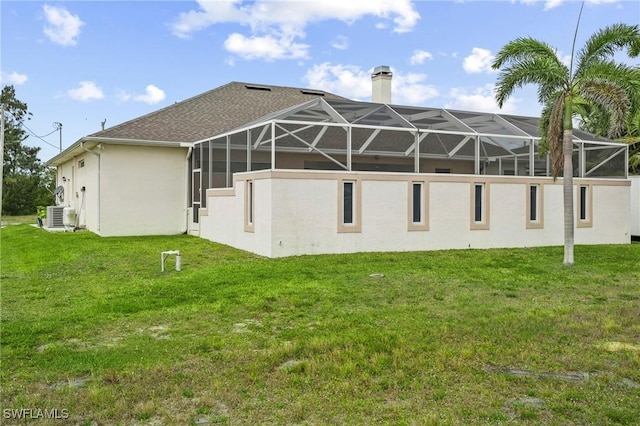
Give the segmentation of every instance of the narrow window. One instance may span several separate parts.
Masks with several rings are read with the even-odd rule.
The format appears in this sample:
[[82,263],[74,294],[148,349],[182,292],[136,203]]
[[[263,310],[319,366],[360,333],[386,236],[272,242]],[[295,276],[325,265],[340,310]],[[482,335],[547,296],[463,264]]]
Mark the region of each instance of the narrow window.
[[576,223],[576,227],[581,228],[589,228],[593,226],[593,199],[592,201],[593,193],[591,185],[586,184],[578,186],[578,192],[577,209],[576,214],[577,218]]
[[483,222],[483,202],[484,184],[475,184],[474,195],[474,222]]
[[580,190],[579,195],[580,193],[579,200],[579,216],[580,220],[585,221],[589,220],[588,219],[587,210],[587,200],[588,190],[587,186],[580,186],[579,189]]
[[408,231],[429,231],[429,182],[425,180],[426,181],[408,181],[408,188],[407,197],[408,201],[407,212]]
[[248,181],[247,193],[248,215],[248,224],[253,224],[253,219],[254,221],[253,214],[254,214],[253,207],[253,181]]
[[337,233],[360,233],[362,224],[361,207],[361,182],[358,180],[345,180],[339,179],[337,183]]
[[526,187],[526,229],[540,229],[544,228],[543,205],[543,193],[544,187],[540,184],[528,184]]
[[488,182],[475,182],[469,186],[470,190],[470,211],[469,215],[470,223],[470,229],[475,230],[486,230],[490,229],[490,199],[489,194],[490,186]]
[[245,183],[244,216],[244,228],[245,232],[254,232],[255,206],[255,195],[254,180],[246,180]]
[[533,222],[538,220],[538,185],[530,185],[529,189],[530,191],[530,199],[529,220]]
[[83,160],[79,160],[78,165],[79,169],[80,168],[86,167],[85,166],[84,158]]
[[347,224],[350,225],[354,223],[354,182],[348,181],[343,182],[343,224]]
[[422,223],[422,204],[423,184],[420,182],[414,182],[412,186],[412,194],[413,200],[412,207],[412,219],[413,223]]

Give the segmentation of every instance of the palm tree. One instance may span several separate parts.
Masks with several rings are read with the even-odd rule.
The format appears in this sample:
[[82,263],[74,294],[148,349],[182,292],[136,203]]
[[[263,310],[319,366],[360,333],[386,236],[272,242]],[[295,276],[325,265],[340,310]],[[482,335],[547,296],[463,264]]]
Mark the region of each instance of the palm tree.
[[496,85],[495,96],[500,108],[515,89],[528,84],[536,84],[538,88],[538,100],[543,106],[540,122],[541,149],[551,154],[553,178],[557,178],[562,170],[564,210],[564,265],[574,265],[574,224],[572,144],[574,105],[585,102],[594,105],[606,112],[608,118],[607,135],[617,136],[624,128],[637,87],[633,83],[634,68],[612,61],[615,52],[626,48],[629,56],[634,57],[640,54],[640,31],[638,25],[614,24],[593,34],[575,57],[572,49],[570,67],[566,66],[558,57],[555,49],[543,42],[530,38],[518,38],[506,44],[497,55],[492,65],[493,69],[501,69]]
[[[635,71],[635,76],[630,83],[637,85],[633,93],[631,112],[624,131],[619,135],[613,135],[617,141],[625,143],[629,145],[629,172],[635,174],[640,174],[640,66],[636,66]],[[575,109],[580,117],[580,123],[579,125],[581,129],[599,136],[607,136],[609,119],[606,111],[593,104],[583,103]]]

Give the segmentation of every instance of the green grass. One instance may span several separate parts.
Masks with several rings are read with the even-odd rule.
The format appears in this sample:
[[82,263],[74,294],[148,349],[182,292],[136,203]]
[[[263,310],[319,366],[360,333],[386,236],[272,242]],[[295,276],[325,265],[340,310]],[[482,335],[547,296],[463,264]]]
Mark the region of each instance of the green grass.
[[0,222],[2,226],[8,225],[25,224],[36,224],[36,215],[35,214],[31,215],[15,216],[11,216],[3,215]]
[[[4,409],[65,409],[72,424],[379,424],[404,425],[529,424],[638,424],[640,408],[640,244],[613,246],[576,246],[576,267],[562,266],[562,247],[498,250],[477,250],[313,256],[270,260],[193,237],[101,238],[87,232],[50,234],[41,229],[23,225],[2,228],[2,305],[1,392],[3,424],[24,424],[6,417]],[[176,272],[170,257],[165,274],[160,272],[160,251],[182,250],[183,271]],[[37,419],[27,424],[60,424],[59,420]]]

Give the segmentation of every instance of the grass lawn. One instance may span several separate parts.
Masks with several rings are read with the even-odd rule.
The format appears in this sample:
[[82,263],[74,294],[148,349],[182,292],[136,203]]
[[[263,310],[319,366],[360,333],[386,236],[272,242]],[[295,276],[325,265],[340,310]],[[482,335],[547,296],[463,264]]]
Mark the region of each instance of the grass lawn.
[[[2,228],[1,374],[2,424],[61,424],[60,420],[10,418],[22,413],[35,417],[56,414],[73,424],[100,425],[270,424],[429,425],[512,424],[640,424],[640,244],[613,246],[576,246],[576,267],[562,266],[562,247],[522,249],[308,256],[270,260],[193,237],[101,238],[87,232],[51,234],[27,224]],[[182,251],[182,272],[175,271],[170,257],[166,273],[160,273],[160,251]]]
[[36,224],[36,216],[34,213],[33,215],[13,216],[2,216],[0,222],[2,226],[8,225],[25,224]]

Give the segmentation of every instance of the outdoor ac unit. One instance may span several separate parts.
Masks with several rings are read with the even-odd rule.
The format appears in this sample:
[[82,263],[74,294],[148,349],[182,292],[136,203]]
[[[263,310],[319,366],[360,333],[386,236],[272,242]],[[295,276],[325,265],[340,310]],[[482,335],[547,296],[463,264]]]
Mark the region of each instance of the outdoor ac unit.
[[60,228],[64,227],[63,218],[63,214],[64,206],[47,206],[47,213],[45,225],[49,228]]

